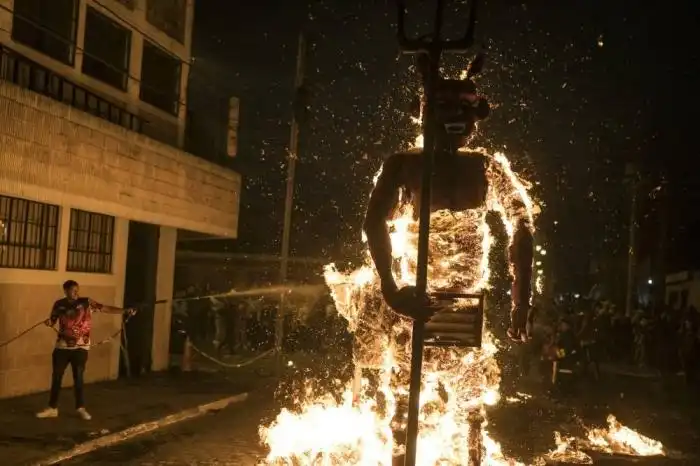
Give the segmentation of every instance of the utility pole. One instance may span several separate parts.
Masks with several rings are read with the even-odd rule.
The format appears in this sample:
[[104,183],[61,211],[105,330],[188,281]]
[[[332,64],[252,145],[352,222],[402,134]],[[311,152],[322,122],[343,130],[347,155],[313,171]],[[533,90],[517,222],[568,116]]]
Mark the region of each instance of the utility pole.
[[[287,281],[289,257],[290,236],[292,221],[296,163],[298,158],[299,148],[299,125],[306,107],[304,87],[306,54],[306,40],[303,32],[299,34],[295,82],[294,109],[291,125],[289,150],[288,155],[285,205],[280,264],[280,282],[283,286]],[[275,330],[275,346],[277,357],[277,366],[278,374],[281,369],[281,362],[282,346],[284,335],[284,323],[287,292],[283,292],[280,296],[279,307],[277,314]]]
[[632,163],[628,163],[626,167],[625,173],[628,183],[630,186],[632,198],[629,225],[628,265],[627,270],[627,283],[625,307],[626,314],[629,318],[633,314],[636,262],[636,247],[637,225],[637,215],[638,193],[640,178],[637,167]]

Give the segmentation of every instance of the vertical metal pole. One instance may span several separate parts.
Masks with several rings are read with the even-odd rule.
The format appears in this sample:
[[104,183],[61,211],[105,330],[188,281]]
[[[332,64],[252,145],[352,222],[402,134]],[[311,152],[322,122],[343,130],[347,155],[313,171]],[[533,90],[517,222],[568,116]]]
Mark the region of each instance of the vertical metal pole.
[[[300,32],[298,44],[295,84],[295,103],[291,126],[286,189],[284,218],[280,264],[280,282],[283,286],[287,280],[290,238],[294,191],[296,162],[298,158],[299,146],[299,119],[297,113],[298,108],[297,103],[303,88],[305,75],[306,42],[304,34]],[[281,293],[275,328],[275,346],[277,357],[277,366],[278,374],[281,369],[281,357],[284,332],[284,323],[286,300],[286,291]]]
[[627,284],[625,306],[626,314],[629,318],[634,311],[633,307],[635,280],[636,244],[637,214],[638,191],[639,175],[636,168],[633,164],[628,164],[626,168],[626,174],[629,180],[632,192],[629,232],[627,279]]
[[[429,66],[424,85],[425,102],[423,126],[424,145],[422,158],[423,164],[419,218],[419,229],[416,276],[416,292],[419,298],[426,298],[427,288],[428,257],[432,185],[436,133],[435,118],[435,86],[439,77],[440,45],[443,6],[444,0],[438,0],[433,40],[428,53]],[[406,443],[405,466],[416,466],[419,419],[420,395],[425,329],[425,322],[416,318],[413,325],[412,338],[412,351]]]

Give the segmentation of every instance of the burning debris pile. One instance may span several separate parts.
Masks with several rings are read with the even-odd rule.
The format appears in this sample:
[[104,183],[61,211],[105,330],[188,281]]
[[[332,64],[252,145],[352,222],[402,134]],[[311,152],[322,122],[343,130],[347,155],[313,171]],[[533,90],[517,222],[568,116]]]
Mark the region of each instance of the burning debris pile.
[[593,459],[585,452],[598,452],[613,455],[638,456],[642,457],[659,456],[665,456],[666,452],[661,442],[649,438],[623,425],[612,415],[607,415],[608,428],[589,428],[585,439],[578,439],[574,437],[562,437],[560,433],[555,432],[556,449],[552,451],[546,456],[547,460],[571,464],[593,464]]
[[552,462],[574,464],[593,464],[592,458],[584,452],[579,450],[577,439],[570,437],[562,437],[558,431],[554,433],[556,448],[547,454],[545,458],[541,458],[538,462],[539,465],[546,465],[548,460]]
[[636,456],[655,456],[664,455],[664,448],[661,442],[648,438],[621,424],[612,414],[607,417],[608,429],[591,429],[588,433],[587,439],[590,449],[607,453],[622,454]]

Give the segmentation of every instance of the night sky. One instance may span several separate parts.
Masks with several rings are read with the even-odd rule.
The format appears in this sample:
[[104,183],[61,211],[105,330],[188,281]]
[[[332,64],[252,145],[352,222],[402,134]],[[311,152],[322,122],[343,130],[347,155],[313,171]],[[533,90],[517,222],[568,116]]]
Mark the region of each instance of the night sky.
[[[634,2],[618,0],[587,0],[518,2],[495,0],[481,2],[476,41],[487,50],[487,69],[476,83],[496,108],[482,125],[475,145],[506,152],[517,169],[536,182],[535,195],[544,206],[538,227],[547,245],[560,284],[571,289],[586,287],[590,261],[625,256],[630,196],[623,183],[625,163],[636,162],[645,176],[640,198],[641,254],[650,256],[657,252],[659,200],[648,195],[663,176],[670,181],[669,238],[669,269],[700,265],[700,247],[694,244],[698,222],[698,153],[691,127],[697,120],[698,53],[694,33],[697,14],[680,0],[672,8],[658,9],[659,2]],[[395,35],[396,13],[393,1],[345,0],[232,2],[228,0],[196,1],[193,79],[189,110],[205,140],[219,140],[222,115],[228,94],[241,97],[239,155],[231,165],[243,174],[245,187],[242,195],[239,240],[224,246],[233,251],[278,253],[283,213],[287,152],[298,32],[304,27],[312,42],[307,70],[312,93],[310,123],[305,127],[298,171],[292,254],[341,260],[358,252],[362,219],[373,176],[384,157],[410,140],[414,130],[406,115],[410,96],[419,91],[411,57],[399,56]],[[412,29],[427,32],[428,10],[410,9],[419,1],[407,0]],[[455,34],[461,29],[466,13],[465,2],[453,1],[448,23]],[[465,69],[469,57],[446,59],[446,69]]]

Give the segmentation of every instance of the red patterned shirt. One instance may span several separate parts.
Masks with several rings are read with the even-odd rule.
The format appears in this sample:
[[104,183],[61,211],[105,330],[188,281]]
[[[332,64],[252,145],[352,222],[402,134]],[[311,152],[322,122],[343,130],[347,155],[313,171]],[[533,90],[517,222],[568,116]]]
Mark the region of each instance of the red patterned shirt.
[[102,309],[102,305],[88,298],[80,298],[73,300],[67,298],[63,298],[55,302],[51,314],[51,322],[59,324],[56,348],[65,349],[89,349],[90,345],[91,320],[93,312],[98,312]]

